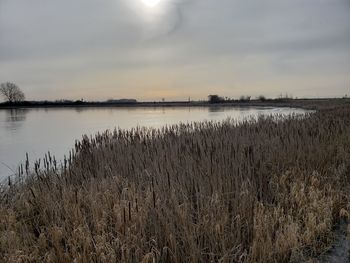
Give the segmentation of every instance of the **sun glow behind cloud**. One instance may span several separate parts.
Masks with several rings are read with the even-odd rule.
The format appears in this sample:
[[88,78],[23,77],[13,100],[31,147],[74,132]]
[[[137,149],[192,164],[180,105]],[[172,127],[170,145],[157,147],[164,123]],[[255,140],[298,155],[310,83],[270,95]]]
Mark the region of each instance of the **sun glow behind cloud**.
[[141,0],[142,3],[149,7],[154,7],[158,5],[161,1],[162,0]]
[[134,14],[146,24],[142,25],[146,27],[148,26],[147,22],[156,22],[160,20],[159,18],[162,17],[162,19],[166,19],[166,15],[169,11],[169,8],[172,0],[122,0],[127,8],[128,9],[134,12]]
[[141,32],[141,36],[143,40],[152,40],[165,35],[172,31],[177,24],[178,19],[177,6],[178,0],[121,0],[124,4],[125,10],[131,14],[130,19],[135,20],[131,22],[137,25]]

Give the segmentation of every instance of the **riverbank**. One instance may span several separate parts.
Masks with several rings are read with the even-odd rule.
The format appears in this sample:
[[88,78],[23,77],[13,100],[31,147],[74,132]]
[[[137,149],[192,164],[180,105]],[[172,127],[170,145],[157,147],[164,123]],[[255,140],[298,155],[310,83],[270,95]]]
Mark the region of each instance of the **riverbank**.
[[210,103],[207,101],[191,101],[155,102],[86,102],[82,101],[70,102],[25,102],[13,104],[4,103],[0,103],[0,109],[37,108],[92,108],[115,107],[287,107],[308,109],[311,110],[334,107],[334,105],[350,105],[350,99],[342,98],[344,99],[336,98],[331,99],[274,99],[242,101],[238,100],[234,101],[229,101],[218,103]]
[[10,262],[27,261],[88,261],[107,262],[114,261],[143,262],[217,261],[252,262],[298,262],[316,257],[326,251],[333,241],[333,228],[341,219],[347,221],[350,209],[349,197],[350,175],[350,107],[339,103],[334,107],[327,102],[317,106],[319,110],[304,117],[292,116],[283,119],[276,117],[262,117],[257,120],[247,120],[238,125],[228,121],[216,124],[210,122],[187,125],[175,125],[161,130],[139,129],[101,133],[94,138],[87,138],[76,144],[75,149],[60,167],[50,155],[26,176],[26,166],[16,182],[10,181],[9,186],[1,191],[0,212],[0,261]]

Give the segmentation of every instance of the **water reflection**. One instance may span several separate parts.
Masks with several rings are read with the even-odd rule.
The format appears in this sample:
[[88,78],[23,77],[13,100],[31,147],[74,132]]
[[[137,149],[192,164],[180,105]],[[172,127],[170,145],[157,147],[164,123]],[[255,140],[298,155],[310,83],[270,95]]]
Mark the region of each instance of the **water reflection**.
[[17,130],[25,122],[26,118],[26,116],[29,110],[27,109],[7,109],[9,110],[5,110],[5,116],[6,123],[5,128],[9,130]]
[[216,113],[225,111],[225,107],[215,106],[210,106],[208,109],[209,112],[212,113]]
[[78,113],[80,113],[84,111],[84,108],[82,107],[75,107],[74,110]]

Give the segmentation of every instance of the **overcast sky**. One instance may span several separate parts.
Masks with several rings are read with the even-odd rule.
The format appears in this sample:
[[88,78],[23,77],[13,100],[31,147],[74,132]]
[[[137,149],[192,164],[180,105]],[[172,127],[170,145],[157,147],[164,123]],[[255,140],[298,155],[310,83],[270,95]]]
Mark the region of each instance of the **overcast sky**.
[[182,99],[205,99],[209,93],[236,98],[243,95],[275,97],[287,93],[295,97],[340,97],[350,93],[350,0],[160,0],[160,4],[150,7],[141,0],[0,0],[0,82],[15,82],[22,88],[28,99],[72,99],[101,100],[113,98],[135,98],[139,100]]

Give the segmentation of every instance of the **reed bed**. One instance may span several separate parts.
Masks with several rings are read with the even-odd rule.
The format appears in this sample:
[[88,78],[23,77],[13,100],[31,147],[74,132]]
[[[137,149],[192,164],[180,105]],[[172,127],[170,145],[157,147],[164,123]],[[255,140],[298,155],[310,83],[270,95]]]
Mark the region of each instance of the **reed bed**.
[[28,163],[19,169],[17,180],[8,181],[8,186],[1,191],[0,212],[0,261],[5,262],[250,262],[299,262],[313,257],[327,250],[332,241],[332,229],[339,220],[349,217],[350,153],[350,107],[320,110],[302,117],[295,115],[287,117],[272,116],[246,120],[238,124],[231,120],[219,123],[206,122],[169,126],[158,130],[139,128],[128,131],[121,130],[107,131],[90,138],[85,135],[61,165],[49,154],[31,169]]

